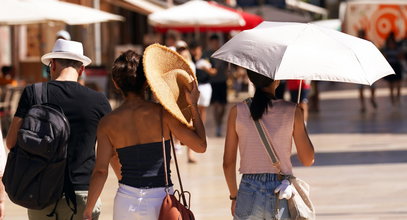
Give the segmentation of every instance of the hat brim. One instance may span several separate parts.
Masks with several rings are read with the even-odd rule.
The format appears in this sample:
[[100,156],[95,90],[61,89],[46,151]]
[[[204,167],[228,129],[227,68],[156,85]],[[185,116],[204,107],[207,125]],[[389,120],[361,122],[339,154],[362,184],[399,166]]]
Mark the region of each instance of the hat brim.
[[[187,102],[184,94],[186,89],[189,87],[186,80],[177,80],[177,76],[173,78],[178,86],[177,90],[180,92],[174,92],[164,78],[164,74],[175,74],[180,71],[174,71],[176,69],[185,71],[188,75],[192,76],[196,84],[196,77],[189,64],[184,58],[174,51],[166,47],[159,44],[153,44],[146,48],[143,57],[143,66],[147,81],[154,95],[165,109],[172,115],[181,122],[191,128],[193,127],[191,122],[192,114]],[[185,75],[180,74],[181,77],[185,78]],[[179,93],[178,97],[173,93]]]
[[66,59],[75,60],[81,62],[82,62],[83,66],[86,66],[90,64],[91,63],[91,59],[83,55],[80,55],[68,52],[53,52],[45,54],[41,57],[41,61],[44,65],[48,65],[52,59]]

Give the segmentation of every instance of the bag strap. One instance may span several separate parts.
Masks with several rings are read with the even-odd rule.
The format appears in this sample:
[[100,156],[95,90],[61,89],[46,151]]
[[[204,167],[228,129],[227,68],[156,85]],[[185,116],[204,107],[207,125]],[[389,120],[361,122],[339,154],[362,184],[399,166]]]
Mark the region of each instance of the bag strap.
[[[271,139],[266,131],[265,125],[261,119],[257,120],[253,120],[256,129],[265,149],[269,156],[274,167],[278,168],[280,174],[282,174],[281,168],[280,166],[280,162],[272,144]],[[245,100],[246,105],[248,108],[250,113],[250,106],[252,102],[250,98]]]
[[174,157],[174,159],[176,167],[177,174],[180,187],[181,193],[182,194],[180,194],[183,201],[184,207],[185,205],[188,209],[190,203],[187,203],[185,196],[185,192],[187,191],[184,191],[183,186],[181,179],[181,177],[177,160],[176,152],[175,150],[173,138],[171,132],[170,134],[170,138],[171,146]]
[[[170,143],[174,157],[174,161],[176,166],[177,175],[180,187],[181,192],[180,195],[182,199],[183,204],[188,208],[189,207],[189,203],[187,203],[184,192],[182,182],[178,164],[176,153],[173,140],[172,133],[170,133]],[[164,127],[162,117],[163,119],[163,107],[161,110],[161,116],[160,118],[161,122],[161,126],[162,146],[163,150],[164,168],[165,175],[166,191],[167,195],[169,194],[168,190],[169,184],[169,180],[167,170],[166,150],[165,143],[164,133],[163,131]]]
[[48,102],[47,97],[47,83],[45,82],[41,82],[43,83],[35,83],[34,85],[34,89],[35,103],[38,104],[46,103]]
[[166,193],[168,194],[169,181],[168,177],[167,168],[166,152],[166,148],[165,143],[164,133],[163,128],[164,130],[163,119],[163,109],[161,108],[160,118],[161,130],[162,143],[163,157],[164,167],[165,181]]

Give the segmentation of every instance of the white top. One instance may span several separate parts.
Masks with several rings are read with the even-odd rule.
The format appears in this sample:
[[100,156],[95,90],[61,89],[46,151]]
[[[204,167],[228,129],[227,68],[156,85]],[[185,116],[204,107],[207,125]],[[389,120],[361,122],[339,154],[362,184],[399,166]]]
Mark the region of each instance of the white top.
[[204,59],[199,59],[196,63],[196,68],[199,69],[208,69],[212,68],[212,66],[210,62],[208,60]]

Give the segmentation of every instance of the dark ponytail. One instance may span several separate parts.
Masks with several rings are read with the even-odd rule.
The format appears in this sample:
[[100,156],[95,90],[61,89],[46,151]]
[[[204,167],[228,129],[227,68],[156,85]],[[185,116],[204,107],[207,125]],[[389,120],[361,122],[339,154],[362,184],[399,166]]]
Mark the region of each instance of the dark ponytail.
[[262,88],[264,88],[268,86],[274,82],[274,80],[270,78],[261,75],[250,70],[247,70],[248,76],[250,80],[254,85],[256,88],[256,90],[250,106],[250,110],[251,116],[254,120],[259,120],[267,110],[269,106],[272,107],[272,103],[271,100],[275,98],[270,94],[266,92],[264,92]]

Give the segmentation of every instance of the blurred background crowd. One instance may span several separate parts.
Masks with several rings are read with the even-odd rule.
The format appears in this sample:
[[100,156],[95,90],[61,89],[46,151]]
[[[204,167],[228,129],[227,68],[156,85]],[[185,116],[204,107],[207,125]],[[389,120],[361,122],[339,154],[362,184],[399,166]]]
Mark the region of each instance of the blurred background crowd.
[[[50,51],[56,39],[61,38],[83,42],[86,54],[94,61],[81,79],[82,84],[106,94],[113,106],[120,102],[120,96],[114,88],[110,79],[110,69],[113,61],[123,50],[132,49],[141,53],[146,46],[158,42],[175,50],[188,60],[197,74],[201,92],[205,97],[200,106],[204,121],[207,114],[211,114],[215,130],[213,135],[220,137],[224,135],[223,124],[227,103],[243,99],[251,93],[252,89],[244,69],[212,58],[211,54],[240,31],[254,27],[263,21],[310,22],[360,37],[371,41],[378,46],[397,74],[385,78],[380,84],[390,88],[390,99],[393,106],[399,106],[403,76],[407,70],[407,2],[399,1],[374,1],[312,0],[220,0],[216,1],[158,0],[70,0],[63,1],[47,0],[42,1],[36,0],[23,1],[19,0],[7,0],[0,10],[0,62],[1,69],[0,82],[0,112],[3,135],[7,131],[10,120],[13,115],[22,90],[26,84],[48,80],[46,66],[42,65],[39,58],[46,51]],[[316,81],[284,81],[279,88],[277,96],[295,102],[299,101],[304,110],[306,119],[309,111],[318,112],[320,87]],[[364,113],[368,107],[376,110],[378,104],[375,98],[375,85],[368,88],[354,85],[360,92],[360,112]],[[238,18],[238,24],[205,23],[208,19],[200,21],[201,13],[210,15],[220,8]],[[22,2],[31,3],[35,6],[41,6],[42,13],[38,18],[23,18],[24,10],[6,9]],[[181,7],[196,2],[207,3],[208,6],[191,7],[181,12]],[[158,16],[178,6],[180,9],[168,18]],[[92,8],[96,14],[87,13],[71,7],[83,7]],[[301,82],[303,91],[298,100],[298,87]],[[52,13],[58,12],[58,16],[50,17],[43,16]],[[58,9],[55,3],[65,3]],[[370,95],[366,98],[365,89],[370,91]],[[34,7],[30,5],[33,15]],[[211,111],[206,111],[209,106]]]

